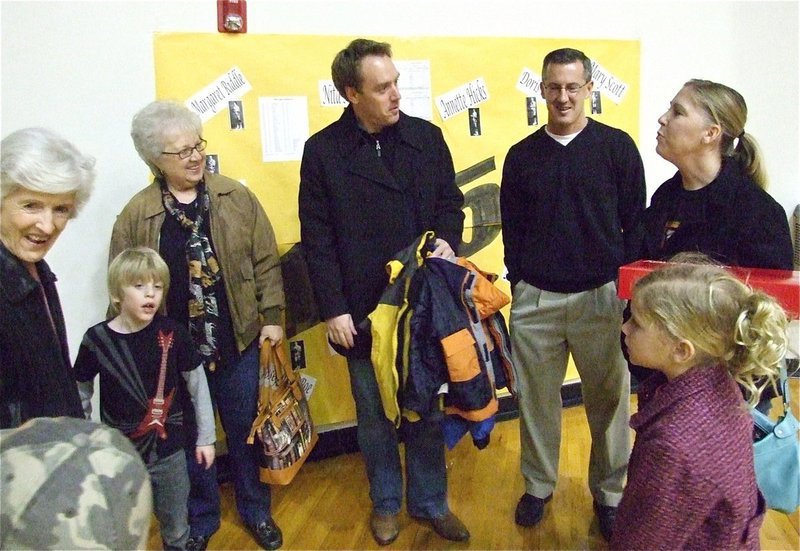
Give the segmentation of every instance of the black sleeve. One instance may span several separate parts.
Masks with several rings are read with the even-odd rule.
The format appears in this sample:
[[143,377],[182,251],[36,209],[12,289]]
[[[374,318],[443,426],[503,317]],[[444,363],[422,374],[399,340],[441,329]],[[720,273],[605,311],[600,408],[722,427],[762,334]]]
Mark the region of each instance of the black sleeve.
[[[763,198],[761,206],[754,211],[759,214],[751,219],[753,223],[748,225],[744,234],[740,236],[739,241],[738,261],[741,266],[759,268],[793,270],[793,248],[787,214],[781,205],[768,196],[761,195]],[[756,205],[750,205],[754,210]]]
[[202,360],[193,341],[187,328],[175,322],[174,333],[175,331],[175,345],[178,371],[183,372],[190,371],[202,365]]
[[645,174],[642,160],[636,145],[628,134],[621,132],[621,139],[618,153],[618,187],[619,191],[618,214],[622,227],[625,250],[624,263],[628,263],[641,258],[641,242],[643,231],[641,224],[646,204],[646,189]]
[[521,241],[524,236],[524,227],[521,223],[526,217],[525,209],[532,206],[525,204],[519,193],[520,187],[518,180],[518,171],[515,161],[515,148],[512,147],[506,156],[503,169],[500,190],[500,199],[502,234],[504,249],[504,261],[508,274],[508,279],[512,288],[521,279],[519,262],[522,246]]
[[74,366],[74,375],[77,382],[84,382],[92,380],[99,373],[100,367],[94,350],[94,346],[88,332],[84,336],[77,355]]
[[350,312],[344,293],[342,275],[337,250],[334,222],[330,208],[331,200],[328,193],[324,166],[319,149],[322,144],[312,139],[306,142],[300,168],[299,209],[302,248],[309,270],[309,275],[317,304],[323,320]]
[[462,238],[464,217],[463,206],[464,197],[455,180],[455,173],[451,154],[440,129],[434,126],[434,145],[437,164],[442,168],[437,173],[439,180],[437,184],[438,191],[436,201],[434,231],[439,238],[446,240],[456,254]]

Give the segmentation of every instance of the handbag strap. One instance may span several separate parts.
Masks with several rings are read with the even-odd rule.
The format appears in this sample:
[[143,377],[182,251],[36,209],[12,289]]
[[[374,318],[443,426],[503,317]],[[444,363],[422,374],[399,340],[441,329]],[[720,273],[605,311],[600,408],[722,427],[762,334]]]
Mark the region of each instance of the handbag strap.
[[[287,358],[286,352],[282,342],[276,345],[272,346],[263,345],[261,349],[260,360],[260,365],[261,377],[267,376],[271,365],[273,365],[275,370],[276,383],[278,388],[290,388],[296,399],[300,400],[303,394],[302,388],[298,381],[298,376],[292,368]],[[259,396],[264,404],[274,405],[272,400],[279,401],[281,398],[281,394],[275,392],[267,385],[260,385],[262,390]]]
[[282,378],[291,384],[296,379],[296,375],[290,366],[282,342],[275,345],[269,345],[266,340],[261,348],[260,355],[260,369],[262,377],[266,375],[269,369],[270,363],[275,366],[277,380],[280,385]]
[[780,368],[779,385],[782,396],[783,407],[784,411],[784,416],[790,408],[790,391],[788,381],[788,376],[786,364],[784,363]]
[[775,426],[776,422],[774,421],[762,412],[755,408],[754,408],[749,411],[754,423],[759,430],[766,434],[771,434]]
[[[790,410],[790,401],[788,380],[788,376],[786,366],[782,365],[779,371],[779,375],[778,386],[782,395],[783,411],[779,418],[785,417]],[[772,432],[776,422],[753,406],[750,411],[755,425],[763,432],[768,434]]]

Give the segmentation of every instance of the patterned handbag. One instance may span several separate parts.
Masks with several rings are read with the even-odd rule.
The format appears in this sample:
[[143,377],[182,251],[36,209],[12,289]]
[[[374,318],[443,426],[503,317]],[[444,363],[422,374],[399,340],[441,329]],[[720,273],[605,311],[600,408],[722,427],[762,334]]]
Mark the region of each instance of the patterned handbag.
[[258,414],[253,423],[247,442],[252,445],[257,438],[260,449],[260,479],[265,483],[284,485],[289,484],[297,473],[315,445],[318,437],[311,418],[309,407],[299,380],[288,362],[282,345],[270,346],[266,340],[260,354],[260,370]]
[[800,443],[797,438],[800,425],[790,409],[789,388],[785,370],[781,370],[780,382],[783,398],[783,415],[776,421],[771,419],[756,409],[750,409],[754,424],[764,436],[754,442],[754,464],[758,485],[769,508],[791,514],[800,506]]

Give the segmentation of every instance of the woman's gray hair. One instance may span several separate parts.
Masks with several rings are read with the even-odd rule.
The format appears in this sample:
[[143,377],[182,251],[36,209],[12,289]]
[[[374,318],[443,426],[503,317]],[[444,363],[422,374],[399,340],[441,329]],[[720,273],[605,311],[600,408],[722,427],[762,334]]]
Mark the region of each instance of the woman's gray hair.
[[159,178],[162,174],[155,162],[164,150],[166,135],[171,132],[194,132],[202,138],[202,123],[200,117],[182,104],[174,101],[154,101],[143,108],[132,118],[131,135],[137,153],[148,166],[153,174]]
[[70,217],[75,217],[90,197],[96,175],[94,157],[82,154],[74,145],[59,135],[46,128],[33,127],[18,130],[10,134],[0,142],[0,200],[4,199],[11,193],[20,188],[48,194],[75,193],[75,207]]

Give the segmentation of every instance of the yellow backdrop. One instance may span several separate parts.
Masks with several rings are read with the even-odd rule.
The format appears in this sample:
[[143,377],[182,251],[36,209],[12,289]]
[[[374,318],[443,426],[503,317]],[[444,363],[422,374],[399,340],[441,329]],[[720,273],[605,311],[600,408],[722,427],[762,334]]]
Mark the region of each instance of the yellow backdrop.
[[[324,325],[313,322],[307,284],[292,248],[299,240],[298,203],[299,161],[263,162],[259,97],[306,97],[309,136],[340,117],[341,107],[322,106],[318,83],[329,80],[332,57],[355,37],[335,36],[168,33],[155,36],[156,95],[160,99],[190,100],[233,71],[246,79],[249,90],[240,96],[234,88],[242,83],[236,78],[228,79],[209,100],[220,99],[216,113],[204,122],[204,136],[208,141],[207,153],[217,155],[221,174],[243,181],[260,199],[274,227],[284,262],[284,276],[289,303],[287,333],[292,342],[302,342],[305,352],[299,364],[307,382],[314,382],[310,403],[315,422],[325,428],[355,420],[345,360],[331,353],[324,336]],[[553,49],[567,46],[581,49],[599,65],[595,74],[595,89],[604,88],[600,96],[602,111],[589,116],[627,131],[638,143],[639,81],[639,42],[633,41],[572,39],[435,37],[369,37],[391,43],[395,61],[429,61],[431,101],[481,78],[489,97],[479,103],[481,136],[471,135],[467,111],[443,119],[437,107],[432,108],[432,122],[441,127],[453,156],[459,184],[465,195],[466,225],[461,250],[482,269],[500,274],[504,272],[498,196],[503,160],[509,147],[547,122],[546,106],[539,95],[537,124],[529,125],[526,95],[521,86],[527,68],[538,79],[543,57]],[[228,99],[241,100],[245,123],[244,129],[232,130],[228,107]],[[578,378],[572,365],[566,379]],[[401,68],[400,88],[404,90],[404,75]],[[508,293],[508,285],[503,279],[500,286]]]

